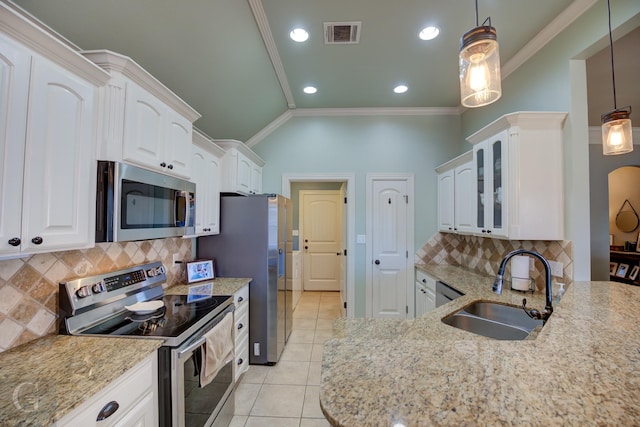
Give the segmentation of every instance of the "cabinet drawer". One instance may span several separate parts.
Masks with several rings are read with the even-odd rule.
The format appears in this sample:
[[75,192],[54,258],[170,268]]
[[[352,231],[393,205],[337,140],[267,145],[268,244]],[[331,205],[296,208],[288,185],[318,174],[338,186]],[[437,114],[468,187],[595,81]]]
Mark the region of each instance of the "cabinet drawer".
[[416,275],[416,282],[418,282],[422,283],[425,288],[435,294],[435,284],[436,280],[434,278],[420,270],[416,269],[415,271]]
[[235,315],[235,341],[238,342],[244,335],[248,334],[249,326],[248,308],[248,304],[244,304],[240,310],[236,310]]
[[[156,352],[152,355],[117,379],[104,389],[83,403],[70,414],[65,417],[55,425],[60,426],[109,426],[114,424],[135,408],[139,401],[146,395],[155,396],[154,379],[157,371],[156,360]],[[103,421],[97,422],[97,416],[106,405],[111,402],[116,402],[119,406],[111,416]]]
[[237,308],[239,308],[240,304],[249,302],[248,301],[249,295],[249,287],[248,285],[243,287],[234,294],[234,304],[235,302]]
[[235,352],[235,378],[237,382],[237,380],[241,374],[247,370],[249,366],[248,336],[245,332],[241,338],[239,344],[237,339],[236,341]]

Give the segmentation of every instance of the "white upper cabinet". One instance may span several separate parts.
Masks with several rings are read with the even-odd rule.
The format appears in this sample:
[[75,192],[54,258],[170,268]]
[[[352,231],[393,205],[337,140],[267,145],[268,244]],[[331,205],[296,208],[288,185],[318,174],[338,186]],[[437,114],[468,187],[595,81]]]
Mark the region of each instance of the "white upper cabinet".
[[239,141],[233,140],[214,140],[214,142],[226,151],[223,161],[223,169],[222,192],[245,194],[262,194],[262,168],[265,162],[251,150],[246,145]]
[[215,234],[220,234],[220,194],[222,175],[222,159],[224,151],[203,134],[197,131],[193,131],[192,160],[191,164],[192,172],[191,181],[196,184],[196,207],[195,232],[197,236]]
[[96,110],[97,88],[108,81],[107,74],[59,41],[30,25],[25,25],[26,19],[4,5],[0,4],[0,83],[2,96],[0,100],[0,159],[4,165],[0,174],[0,257],[91,247],[94,243],[95,209],[95,180]]
[[191,149],[193,128],[192,123],[201,116],[182,100],[128,57],[107,50],[81,52],[83,55],[109,72],[112,78],[103,90],[100,140],[98,156],[101,160],[126,161],[164,173],[185,178],[191,178]]
[[473,191],[473,174],[472,151],[470,151],[436,168],[438,187],[438,229],[443,232],[466,233],[472,233],[472,220],[475,203]]
[[474,230],[478,235],[516,240],[564,240],[564,213],[562,127],[567,114],[560,112],[519,112],[505,115],[466,139],[473,144],[474,190],[476,202]]

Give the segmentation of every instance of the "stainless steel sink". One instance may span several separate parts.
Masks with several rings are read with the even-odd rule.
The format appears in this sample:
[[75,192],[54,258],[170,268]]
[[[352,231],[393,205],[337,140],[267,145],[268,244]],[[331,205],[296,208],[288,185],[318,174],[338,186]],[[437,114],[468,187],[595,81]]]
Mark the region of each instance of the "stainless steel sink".
[[536,327],[544,325],[542,320],[531,319],[522,308],[504,305],[490,302],[478,301],[442,319],[445,324],[480,335],[501,340],[524,340]]

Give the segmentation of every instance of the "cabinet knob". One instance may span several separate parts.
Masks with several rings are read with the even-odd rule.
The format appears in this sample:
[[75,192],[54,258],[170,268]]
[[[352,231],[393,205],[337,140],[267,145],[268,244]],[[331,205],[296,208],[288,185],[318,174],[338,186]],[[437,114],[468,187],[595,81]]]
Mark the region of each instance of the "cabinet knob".
[[173,169],[173,165],[171,164],[170,164],[166,167],[171,170]]
[[245,326],[241,323],[239,323],[237,327],[238,330],[240,330]]
[[12,246],[19,246],[21,243],[21,239],[16,237],[8,240],[8,244]]
[[241,358],[239,358],[237,362],[237,365],[239,365],[243,364],[244,360]]
[[239,303],[243,301],[244,299],[244,298],[240,296],[240,298],[239,296],[237,302]]
[[422,282],[426,284],[426,279],[422,279]]
[[374,261],[375,265],[380,265],[380,260],[376,260]]
[[106,419],[112,415],[118,410],[119,406],[118,402],[115,401],[111,401],[104,406],[99,413],[96,419],[96,421],[101,421]]
[[43,243],[43,241],[42,237],[38,236],[35,237],[31,239],[32,244],[39,245]]
[[165,167],[168,165],[164,162],[163,162],[159,164],[161,165],[160,166],[164,168]]
[[491,230],[487,230],[487,233],[490,234],[491,232]]

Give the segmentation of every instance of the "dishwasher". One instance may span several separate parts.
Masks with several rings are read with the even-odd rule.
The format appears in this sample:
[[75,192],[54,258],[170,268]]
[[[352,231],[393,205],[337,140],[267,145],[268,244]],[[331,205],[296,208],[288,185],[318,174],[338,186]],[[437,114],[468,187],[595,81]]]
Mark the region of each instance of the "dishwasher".
[[439,307],[451,301],[464,295],[465,294],[451,287],[445,283],[437,280],[436,285],[436,307]]

